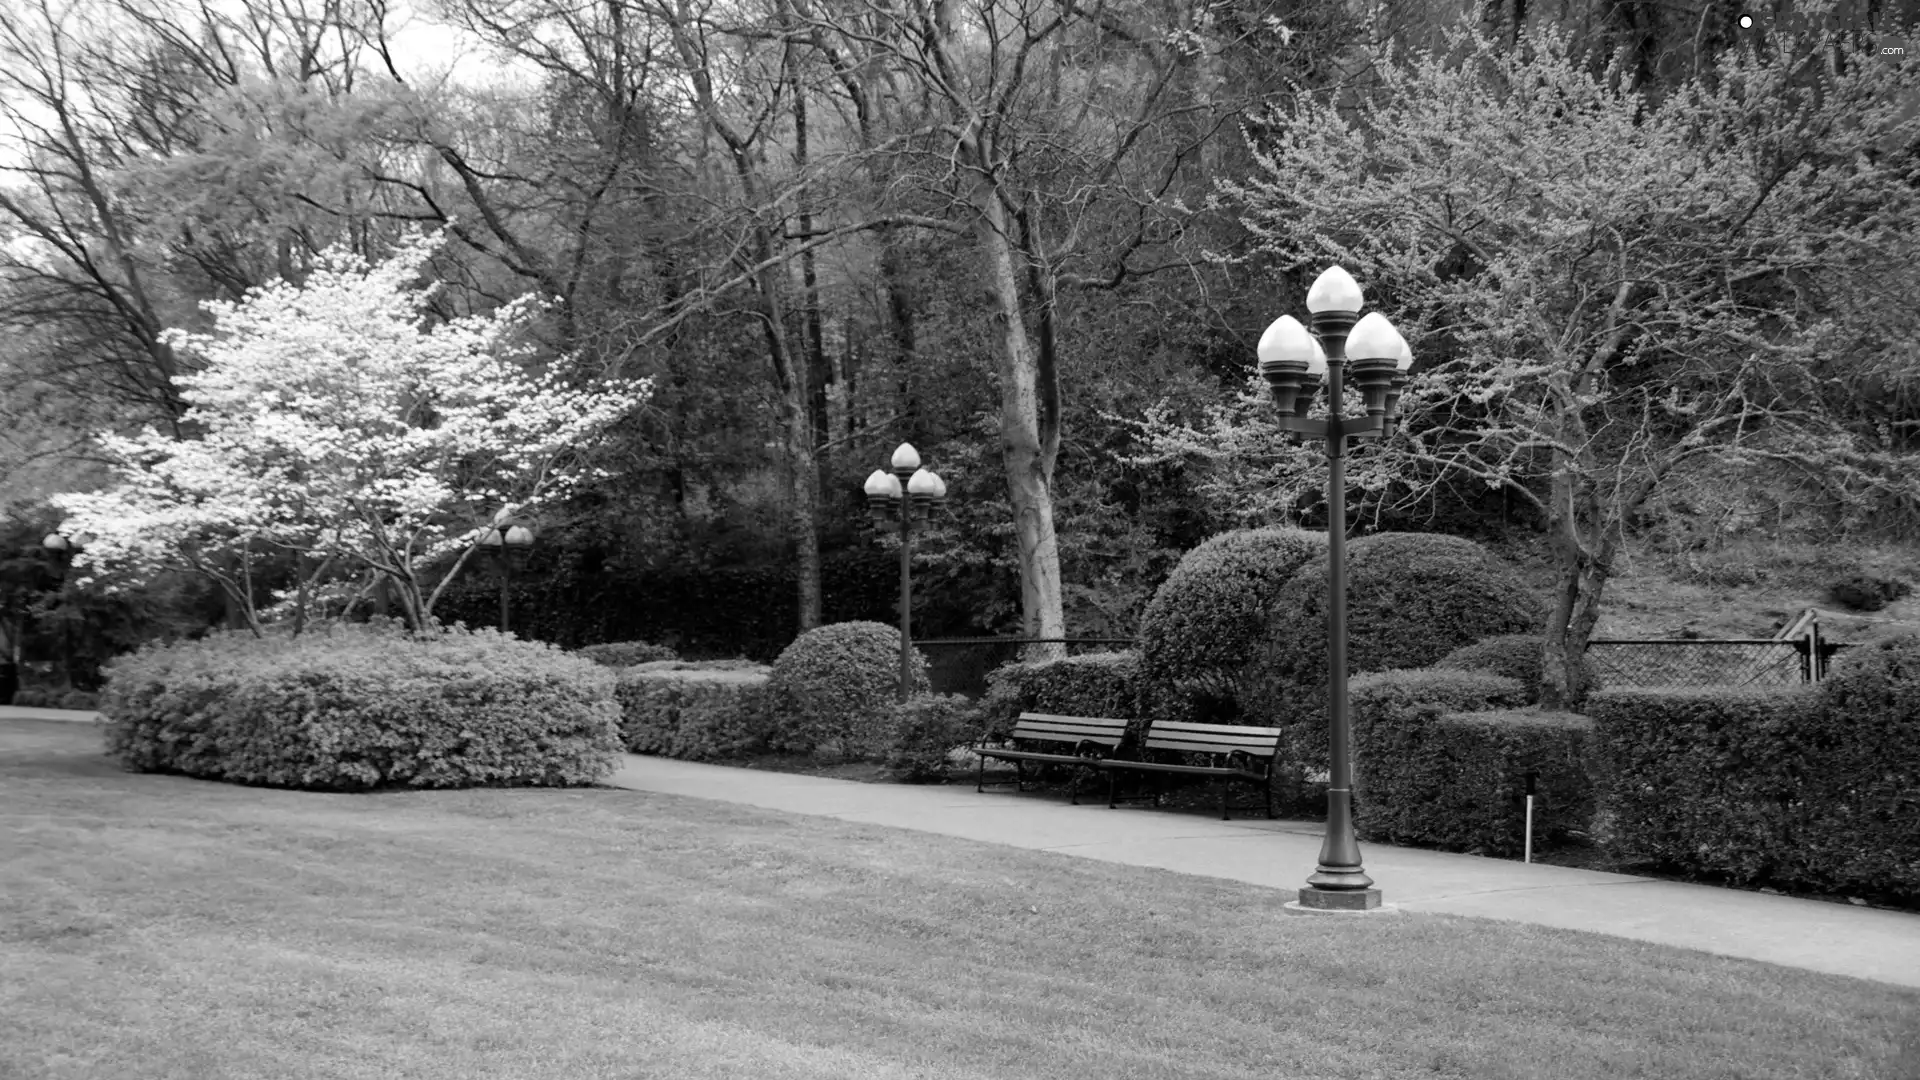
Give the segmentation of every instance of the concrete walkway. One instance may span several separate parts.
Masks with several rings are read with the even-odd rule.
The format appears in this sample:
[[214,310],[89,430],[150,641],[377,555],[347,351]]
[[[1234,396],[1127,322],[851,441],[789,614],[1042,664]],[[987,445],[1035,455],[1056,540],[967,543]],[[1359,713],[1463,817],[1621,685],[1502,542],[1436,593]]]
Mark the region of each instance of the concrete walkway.
[[[1369,844],[1362,846],[1365,865],[1388,903],[1408,912],[1437,912],[1508,920],[1592,932],[1920,988],[1920,915],[1554,866]],[[1297,890],[1316,865],[1323,827],[1315,822],[1232,820],[1138,807],[1072,806],[1058,796],[1015,795],[1007,787],[976,794],[971,785],[883,785],[627,755],[609,784],[634,790],[744,804],[782,812],[815,815],[1232,880],[1288,891]],[[1363,916],[1306,914],[1300,918],[1394,918],[1392,913]]]
[[[1569,868],[1369,844],[1362,846],[1365,866],[1388,902],[1402,911],[1468,915],[1586,931],[1920,988],[1920,915]],[[884,785],[627,755],[609,785],[639,791],[706,799],[913,830],[1296,891],[1316,864],[1323,826],[1312,822],[1234,820],[1136,807],[1073,806],[1053,795],[1016,795],[1004,788],[977,794],[970,785]],[[0,706],[0,719],[94,721],[98,713]],[[1394,918],[1381,915],[1300,915],[1304,918]]]

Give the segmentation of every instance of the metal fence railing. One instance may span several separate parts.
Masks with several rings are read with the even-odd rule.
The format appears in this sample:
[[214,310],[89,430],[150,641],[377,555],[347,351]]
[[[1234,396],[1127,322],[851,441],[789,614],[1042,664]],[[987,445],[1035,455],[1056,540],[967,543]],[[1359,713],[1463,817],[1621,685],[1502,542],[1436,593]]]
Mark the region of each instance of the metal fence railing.
[[997,667],[1021,658],[1023,648],[1030,645],[1064,644],[1069,654],[1125,649],[1133,643],[1132,638],[1025,638],[988,636],[929,639],[915,639],[913,644],[927,656],[932,691],[939,693],[957,693],[976,698],[986,693],[986,675]]
[[1790,639],[1662,639],[1589,641],[1586,656],[1601,686],[1609,688],[1684,688],[1793,686],[1822,680],[1831,657],[1846,644],[1821,641],[1816,635]]

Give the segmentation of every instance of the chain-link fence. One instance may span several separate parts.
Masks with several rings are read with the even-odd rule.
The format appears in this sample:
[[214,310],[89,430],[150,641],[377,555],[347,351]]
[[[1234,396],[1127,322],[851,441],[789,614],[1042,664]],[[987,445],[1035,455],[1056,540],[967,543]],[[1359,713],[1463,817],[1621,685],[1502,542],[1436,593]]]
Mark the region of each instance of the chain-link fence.
[[1132,645],[1132,638],[1053,638],[964,637],[937,639],[915,639],[913,643],[927,657],[932,691],[939,693],[957,693],[976,698],[985,694],[987,674],[999,666],[1020,659],[1024,648],[1033,645],[1064,644],[1069,654],[1121,650]]
[[1817,681],[1824,676],[1827,659],[1846,645],[1802,637],[1789,640],[1763,639],[1687,639],[1597,640],[1588,643],[1587,657],[1601,686],[1608,688],[1694,688],[1748,686],[1791,686]]

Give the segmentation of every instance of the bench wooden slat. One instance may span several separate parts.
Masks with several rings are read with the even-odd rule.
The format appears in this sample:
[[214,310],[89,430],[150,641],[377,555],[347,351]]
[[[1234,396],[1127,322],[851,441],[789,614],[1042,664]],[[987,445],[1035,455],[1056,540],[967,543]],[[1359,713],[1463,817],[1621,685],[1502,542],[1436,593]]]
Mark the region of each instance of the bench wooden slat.
[[1109,774],[1109,807],[1118,801],[1117,782],[1122,771],[1208,776],[1219,779],[1223,820],[1228,816],[1228,782],[1235,781],[1259,783],[1269,818],[1272,814],[1270,782],[1271,769],[1283,732],[1278,728],[1168,721],[1151,724],[1140,745],[1143,751],[1203,754],[1211,757],[1214,763],[1202,765],[1104,759],[1097,766]]

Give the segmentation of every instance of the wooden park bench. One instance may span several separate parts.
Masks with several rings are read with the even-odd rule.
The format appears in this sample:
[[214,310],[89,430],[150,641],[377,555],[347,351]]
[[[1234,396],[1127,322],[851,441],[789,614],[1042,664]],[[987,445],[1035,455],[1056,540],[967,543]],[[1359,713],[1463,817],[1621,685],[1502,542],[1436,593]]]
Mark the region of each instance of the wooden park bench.
[[[1095,766],[1121,744],[1129,722],[1125,719],[1080,717],[1035,713],[1021,713],[1005,744],[992,745],[982,742],[970,747],[980,758],[976,789],[981,792],[986,785],[984,767],[987,758],[1014,762],[1016,778],[1012,781],[994,781],[996,785],[1011,783],[1023,791],[1027,763],[1075,765],[1069,791],[1071,801],[1077,806],[1077,791],[1082,772]],[[1054,744],[1052,749],[1037,749],[1038,744]]]
[[1143,759],[1155,752],[1205,756],[1207,765],[1143,760],[1101,759],[1097,766],[1109,773],[1109,808],[1121,801],[1158,800],[1161,784],[1156,784],[1152,794],[1121,798],[1118,794],[1118,777],[1124,771],[1216,777],[1220,785],[1222,820],[1229,818],[1229,786],[1236,781],[1255,783],[1261,786],[1267,818],[1273,818],[1271,776],[1281,734],[1280,728],[1164,721],[1152,723],[1140,745]]

